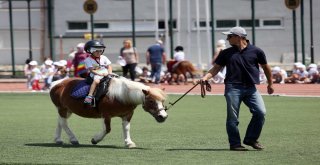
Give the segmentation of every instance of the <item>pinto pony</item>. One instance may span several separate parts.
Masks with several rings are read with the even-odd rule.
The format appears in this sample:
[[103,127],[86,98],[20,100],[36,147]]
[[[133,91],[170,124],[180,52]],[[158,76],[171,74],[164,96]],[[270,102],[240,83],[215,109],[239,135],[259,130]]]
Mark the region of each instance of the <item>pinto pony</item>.
[[179,81],[183,81],[186,85],[187,83],[187,74],[189,74],[192,79],[192,82],[195,83],[194,76],[197,74],[201,74],[200,71],[195,68],[191,62],[187,61],[183,61],[176,63],[178,64],[171,64],[175,62],[176,61],[169,61],[167,64],[167,68],[171,68],[173,65],[177,65],[171,69],[167,69],[170,71],[171,75],[171,76],[168,81],[169,84],[172,84],[173,82],[177,82],[175,83],[179,84]]
[[152,88],[141,83],[128,80],[125,78],[121,77],[119,78],[112,78],[110,81],[107,94],[101,98],[98,104],[94,108],[83,104],[83,99],[76,99],[71,96],[72,89],[83,79],[77,78],[72,78],[61,80],[54,82],[53,86],[50,91],[50,96],[53,103],[56,107],[58,111],[58,121],[54,140],[56,144],[63,144],[61,137],[61,131],[64,130],[69,137],[70,143],[77,146],[79,143],[76,137],[69,127],[67,121],[71,114],[74,113],[82,117],[89,118],[102,118],[104,124],[101,132],[98,133],[92,138],[91,143],[96,144],[102,140],[111,130],[111,118],[116,117],[122,118],[122,125],[124,136],[125,147],[132,148],[136,147],[135,143],[131,140],[130,133],[130,121],[134,113],[134,109],[140,104],[142,104],[143,109],[150,114],[159,122],[164,122],[168,116],[165,110],[163,103],[166,99],[166,95],[163,90],[156,88]]

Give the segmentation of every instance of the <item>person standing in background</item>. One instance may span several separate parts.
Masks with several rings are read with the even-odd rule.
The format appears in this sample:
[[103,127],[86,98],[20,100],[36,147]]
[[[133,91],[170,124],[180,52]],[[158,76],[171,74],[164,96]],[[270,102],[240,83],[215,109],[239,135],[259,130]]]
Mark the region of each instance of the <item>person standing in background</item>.
[[32,61],[28,64],[31,66],[31,70],[32,76],[31,75],[32,87],[32,91],[39,91],[41,90],[40,85],[39,83],[42,78],[42,75],[40,69],[38,67],[38,62],[36,61]]
[[27,79],[27,87],[28,89],[32,89],[31,74],[31,65],[29,64],[31,61],[31,59],[27,58],[29,59],[26,59],[24,67],[24,74]]
[[123,77],[127,77],[128,71],[130,74],[130,78],[133,82],[135,80],[136,76],[136,72],[135,70],[137,66],[137,64],[139,60],[139,56],[136,48],[132,46],[132,41],[130,39],[124,40],[123,45],[123,49],[122,47],[120,51],[120,55],[124,60],[126,65],[122,66],[123,73]]
[[72,62],[74,69],[74,77],[82,77],[82,74],[87,71],[83,71],[85,70],[84,62],[83,61],[90,55],[84,51],[84,45],[86,44],[82,43],[78,43],[80,44],[77,44],[77,52],[76,52],[74,57],[72,61]]
[[53,62],[53,61],[49,59],[44,62],[45,66],[45,68],[41,71],[43,79],[44,79],[44,85],[42,89],[43,90],[49,90],[50,87],[53,79],[54,71],[54,67],[52,66]]
[[216,48],[214,53],[212,61],[212,64],[213,66],[219,54],[222,50],[226,49],[226,41],[223,39],[219,39],[221,40],[218,40],[216,44]]
[[[221,40],[218,40],[216,44],[216,48],[215,52],[213,56],[212,63],[213,67],[215,64],[215,62],[217,58],[218,57],[220,52],[225,49],[226,49],[226,41],[223,39],[219,39]],[[213,83],[223,83],[225,78],[226,71],[226,67],[223,67],[218,73],[218,74],[211,79]]]
[[164,49],[162,46],[163,42],[160,40],[158,40],[155,44],[151,46],[147,49],[146,56],[147,65],[151,65],[151,78],[155,77],[155,84],[159,84],[160,82],[160,77],[162,66],[163,65],[165,65],[166,60],[166,56],[164,50]]

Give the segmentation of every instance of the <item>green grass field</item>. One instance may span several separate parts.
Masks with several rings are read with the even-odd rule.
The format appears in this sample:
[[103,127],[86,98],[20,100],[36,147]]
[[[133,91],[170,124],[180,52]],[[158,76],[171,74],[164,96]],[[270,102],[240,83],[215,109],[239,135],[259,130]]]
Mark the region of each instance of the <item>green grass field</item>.
[[[128,149],[124,148],[120,118],[114,118],[112,122],[112,130],[99,145],[92,145],[90,141],[93,135],[101,130],[101,120],[87,119],[73,115],[69,121],[69,125],[78,138],[81,145],[75,146],[70,145],[64,131],[63,138],[66,144],[60,146],[53,144],[53,138],[55,131],[57,119],[56,111],[47,93],[39,94],[34,93],[24,94],[8,94],[0,93],[0,164],[131,164],[167,164],[196,164],[200,165],[209,164],[272,164],[277,165],[290,164],[319,164],[320,160],[320,131],[319,98],[282,97],[272,96],[264,96],[267,109],[266,123],[259,141],[267,148],[262,151],[251,150],[246,152],[239,152],[229,151],[225,126],[225,101],[223,96],[207,96],[204,100],[199,96],[187,96],[169,110],[169,117],[165,123],[158,124],[151,116],[142,110],[140,105],[136,110],[131,123],[131,135],[138,148],[134,149]],[[240,129],[242,138],[250,118],[250,114],[247,108],[243,106],[240,113]],[[179,96],[170,94],[169,100],[173,101]]]

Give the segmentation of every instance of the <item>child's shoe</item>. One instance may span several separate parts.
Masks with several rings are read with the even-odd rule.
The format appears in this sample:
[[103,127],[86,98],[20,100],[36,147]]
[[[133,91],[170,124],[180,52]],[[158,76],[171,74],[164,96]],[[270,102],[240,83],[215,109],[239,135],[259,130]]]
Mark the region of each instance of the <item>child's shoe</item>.
[[88,97],[87,95],[84,101],[85,104],[87,104],[91,105],[92,103],[93,97],[88,95]]

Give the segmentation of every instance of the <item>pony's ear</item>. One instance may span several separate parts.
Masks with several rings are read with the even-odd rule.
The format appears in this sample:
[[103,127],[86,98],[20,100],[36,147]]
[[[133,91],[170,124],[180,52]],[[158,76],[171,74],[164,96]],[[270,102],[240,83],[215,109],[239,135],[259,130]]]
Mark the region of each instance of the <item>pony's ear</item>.
[[149,90],[142,89],[142,91],[145,95],[149,95]]

